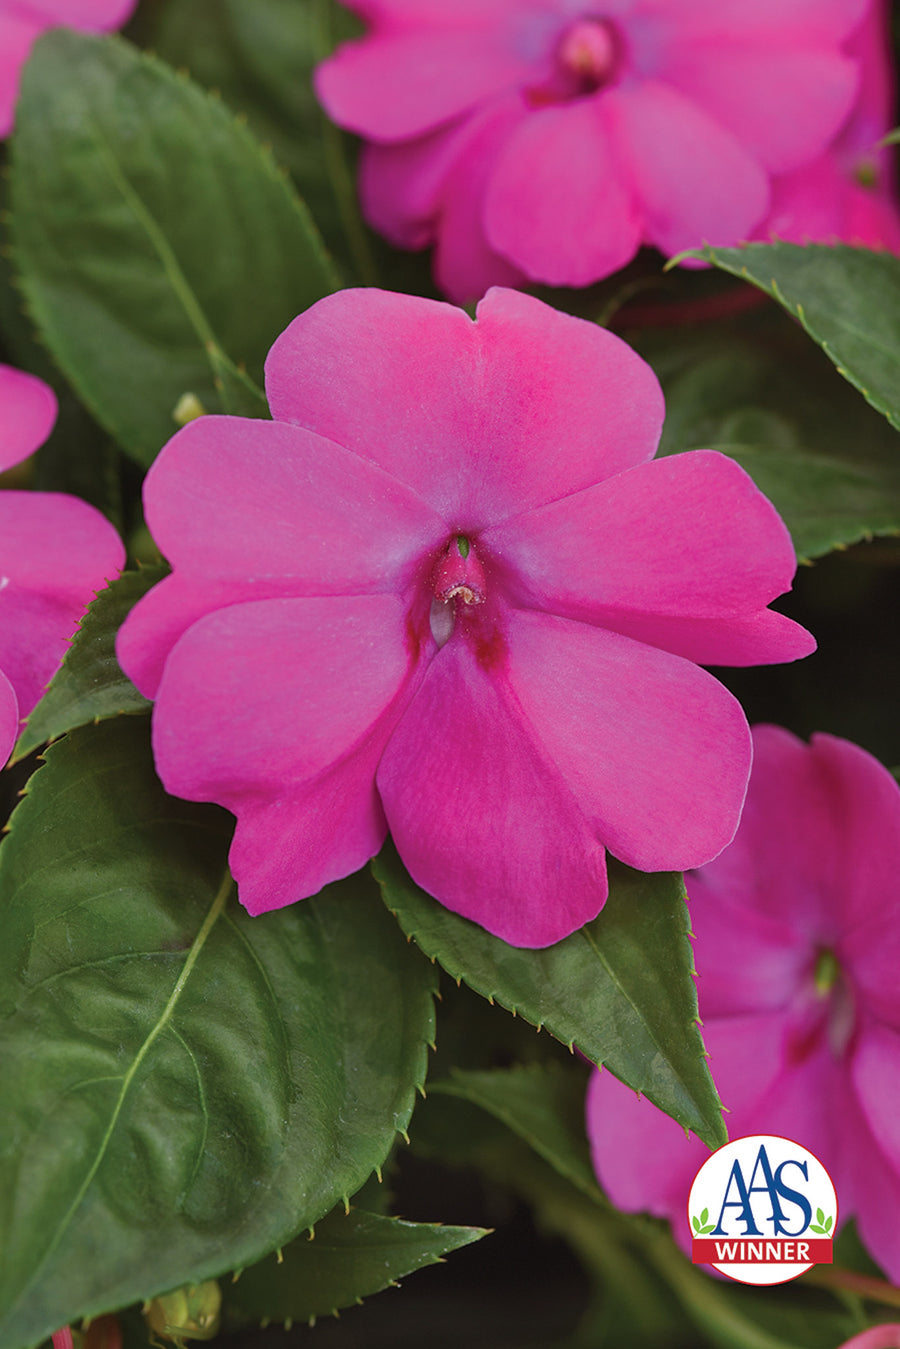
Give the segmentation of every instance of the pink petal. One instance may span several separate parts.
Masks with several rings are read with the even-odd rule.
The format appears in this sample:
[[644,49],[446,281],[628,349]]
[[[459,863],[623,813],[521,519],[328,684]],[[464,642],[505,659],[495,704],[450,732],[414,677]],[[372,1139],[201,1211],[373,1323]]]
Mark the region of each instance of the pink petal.
[[447,526],[420,498],[373,463],[296,426],[234,417],[206,416],[189,423],[166,445],[147,475],[144,492],[145,517],[156,541],[173,566],[184,568],[191,576],[259,583],[291,581],[294,594],[355,593],[395,589],[406,583],[423,552],[438,546],[446,538]]
[[816,648],[807,631],[780,615],[765,613],[766,604],[789,589],[797,564],[789,533],[769,501],[734,461],[714,452],[694,451],[643,464],[584,491],[486,530],[482,542],[514,571],[511,581],[518,602],[603,626],[702,663],[751,664],[798,658]]
[[5,365],[0,365],[0,471],[15,465],[32,453],[47,439],[55,423],[57,412],[57,400],[51,388],[34,376]]
[[[852,1076],[859,1104],[880,1150],[900,1181],[900,1035],[897,1030],[868,1020],[860,1032],[852,1059]],[[895,1002],[899,1001],[895,981]]]
[[604,97],[578,100],[563,106],[544,108],[523,119],[500,154],[487,191],[484,216],[488,243],[529,277],[554,285],[584,286],[624,266],[638,252],[642,222],[629,178],[610,143]]
[[394,841],[413,879],[448,908],[476,922],[513,945],[539,948],[560,940],[597,915],[607,895],[604,852],[557,769],[536,744],[499,670],[484,671],[464,639],[454,637],[441,649],[386,748],[376,778]]
[[104,32],[122,26],[130,17],[136,7],[137,0],[15,0],[19,6],[34,15],[35,21],[40,22],[45,26],[64,25],[73,28]]
[[97,510],[77,498],[57,494],[7,491],[0,493],[0,667],[15,688],[21,716],[28,716],[60,663],[87,604],[106,583],[115,578],[124,563],[124,549],[114,529]]
[[[645,1098],[641,1099],[606,1072],[592,1075],[587,1097],[587,1127],[595,1171],[611,1202],[628,1212],[645,1211],[670,1220],[677,1243],[689,1253],[691,1236],[685,1213],[693,1177],[709,1153],[703,1144]],[[728,1018],[704,1025],[704,1036],[710,1056],[710,1067],[727,1111],[725,1118],[731,1138],[755,1131],[747,1125],[760,1099],[765,1099],[781,1063],[785,1020],[779,1015]]]
[[394,146],[368,145],[361,152],[360,193],[367,220],[393,243],[403,248],[421,248],[438,238],[435,271],[440,288],[457,302],[480,298],[490,285],[521,286],[524,276],[488,247],[483,228],[483,197],[499,149],[524,112],[519,97],[501,98],[467,119],[419,139]]
[[629,167],[635,192],[643,213],[645,239],[669,255],[709,242],[725,246],[747,237],[769,208],[768,181],[761,167],[734,137],[692,101],[660,81],[647,79],[633,88],[618,87],[607,94],[614,120],[617,154]]
[[[474,325],[462,310],[414,297],[371,290],[345,291],[322,300],[295,320],[274,344],[267,363],[267,389],[274,418],[303,425],[376,462],[418,494],[458,530],[471,531],[574,491],[653,456],[663,417],[662,397],[654,373],[629,347],[596,325],[569,317],[528,296],[498,288],[481,301]],[[380,390],[379,417],[371,416],[372,389]]]
[[806,745],[784,729],[766,725],[753,728],[754,764],[739,832],[730,848],[691,882],[691,892],[701,888],[711,903],[721,901],[788,927],[814,951],[816,946],[833,943],[842,925],[838,894],[840,881],[833,885],[826,878],[842,875],[842,821],[836,812],[827,781]]
[[[809,975],[810,953],[808,941],[791,928],[790,923],[756,911],[737,888],[707,884],[707,872],[715,869],[712,864],[684,876],[690,902],[691,925],[695,936],[694,959],[698,974],[697,991],[701,1017],[706,1019],[773,1011],[789,1007],[796,990]],[[733,842],[717,860],[722,868],[735,846]]]
[[13,687],[0,669],[0,768],[5,764],[11,752],[18,734],[19,722],[18,704]]
[[29,56],[33,44],[45,25],[30,15],[17,12],[0,13],[0,138],[7,137],[13,128],[15,106],[18,96],[22,69]]
[[642,870],[678,870],[698,865],[719,853],[735,834],[751,765],[750,736],[740,705],[715,679],[689,662],[600,629],[533,611],[512,611],[508,622],[509,683],[532,735],[559,772],[604,844],[621,860]]
[[704,1144],[648,1100],[635,1094],[607,1071],[594,1071],[590,1079],[586,1101],[586,1126],[595,1173],[609,1200],[624,1212],[645,1212],[670,1220],[682,1243],[689,1239],[683,1231],[687,1201],[694,1175],[710,1153]]
[[119,634],[118,654],[125,670],[146,696],[154,696],[168,651],[190,624],[209,611],[242,601],[284,596],[366,593],[406,588],[425,555],[445,540],[448,528],[420,499],[374,464],[300,428],[280,423],[209,415],[187,424],[165,447],[149,471],[144,488],[145,516],[157,543],[176,570],[132,612]]
[[317,599],[275,599],[225,608],[200,619],[185,633],[168,658],[154,714],[154,749],[157,768],[168,791],[193,800],[213,800],[236,813],[239,822],[232,857],[243,903],[255,914],[293,902],[362,865],[382,844],[385,825],[373,783],[378,759],[414,680],[415,654],[407,650],[405,605],[393,595]]
[[502,92],[517,86],[534,74],[534,59],[521,54],[503,31],[447,28],[436,31],[421,29],[412,32],[378,33],[344,45],[316,70],[314,81],[317,95],[333,119],[345,127],[378,142],[394,142],[423,135]]
[[708,42],[681,42],[667,55],[662,78],[733,136],[742,148],[770,172],[784,173],[794,169],[820,154],[837,132],[851,108],[858,81],[858,65],[837,51],[799,46],[774,47],[767,36],[750,45],[736,42],[733,36],[723,36]]
[[681,33],[698,37],[714,34],[729,37],[735,42],[750,36],[770,36],[774,42],[788,37],[797,42],[818,43],[823,40],[833,42],[848,36],[864,16],[869,0],[752,0],[718,0],[714,7],[705,0],[641,0],[639,13],[662,17]]
[[837,1349],[900,1349],[900,1323],[883,1323],[872,1327],[852,1337],[841,1345]]

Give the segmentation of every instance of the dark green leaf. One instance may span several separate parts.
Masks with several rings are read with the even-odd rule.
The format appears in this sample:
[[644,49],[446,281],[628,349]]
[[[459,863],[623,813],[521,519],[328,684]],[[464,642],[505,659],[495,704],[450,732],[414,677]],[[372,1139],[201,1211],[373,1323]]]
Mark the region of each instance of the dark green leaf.
[[591,1163],[584,1125],[585,1077],[583,1073],[566,1072],[556,1065],[535,1065],[504,1070],[454,1073],[450,1080],[429,1083],[429,1094],[440,1092],[460,1097],[483,1108],[510,1128],[574,1185],[592,1198],[599,1198],[599,1190]]
[[900,259],[888,253],[840,245],[798,245],[786,243],[750,244],[730,249],[706,247],[698,254],[719,268],[742,277],[770,295],[792,314],[828,355],[838,369],[895,427],[900,428],[900,386],[896,377],[900,359]]
[[61,1324],[249,1264],[316,1222],[384,1162],[398,1132],[406,1129],[433,1035],[433,971],[397,931],[365,874],[279,912],[252,919],[233,901],[224,859],[230,829],[224,812],[167,798],[151,770],[147,718],[122,717],[74,731],[49,749],[0,849],[0,895],[4,908],[4,940],[0,952],[0,1057],[4,1065],[4,1103],[0,1160],[0,1345],[8,1349],[36,1343]]
[[[363,26],[345,8],[328,0],[192,0],[189,5],[173,0],[161,6],[146,43],[177,68],[186,66],[195,80],[218,92],[234,111],[247,116],[252,132],[272,147],[277,158],[289,171],[328,241],[356,265],[360,281],[371,285],[364,234],[358,218],[352,170],[344,158],[342,133],[328,122],[312,88],[312,70],[340,38],[358,34]],[[346,219],[347,196],[352,201],[353,220]]]
[[726,1140],[718,1098],[706,1065],[699,1028],[683,885],[680,875],[639,873],[610,861],[610,896],[599,918],[556,945],[539,951],[515,948],[444,908],[413,883],[390,844],[371,865],[386,902],[405,932],[452,976],[579,1049],[595,1064],[605,1064],[608,1069],[714,1147]]
[[14,252],[30,311],[50,351],[94,415],[141,464],[148,464],[176,428],[173,411],[185,393],[193,393],[207,410],[264,416],[263,363],[271,342],[293,317],[339,284],[306,209],[270,157],[224,106],[158,61],[120,41],[56,30],[39,41],[26,71],[18,107],[12,169],[12,233]]
[[124,674],[116,659],[115,640],[119,627],[134,604],[166,574],[167,567],[149,566],[137,572],[127,572],[109,585],[89,606],[60,669],[53,678],[43,698],[31,713],[16,747],[13,761],[23,758],[37,748],[74,728],[121,714],[146,712],[151,705]]
[[300,1237],[284,1249],[281,1263],[273,1256],[242,1273],[236,1284],[226,1289],[226,1307],[249,1317],[281,1322],[310,1321],[356,1303],[418,1269],[436,1263],[452,1251],[486,1236],[486,1229],[411,1222],[353,1209],[347,1215],[341,1206],[316,1226],[314,1238]]
[[639,350],[654,365],[666,395],[667,417],[659,453],[665,454],[698,448],[713,448],[735,457],[774,504],[789,527],[798,556],[809,559],[872,535],[900,533],[900,442],[895,431],[838,376],[824,356],[784,316],[773,310],[744,321],[735,332],[651,334],[638,341]]

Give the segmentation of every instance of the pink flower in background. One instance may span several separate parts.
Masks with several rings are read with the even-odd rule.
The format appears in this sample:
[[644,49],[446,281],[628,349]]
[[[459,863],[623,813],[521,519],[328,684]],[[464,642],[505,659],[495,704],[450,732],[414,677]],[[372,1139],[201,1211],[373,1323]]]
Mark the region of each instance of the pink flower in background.
[[[897,877],[900,873],[900,788],[888,771],[857,745],[826,735],[815,736],[809,748],[780,727],[754,727],[754,765],[743,817],[735,840],[717,859],[687,878],[704,1037],[732,1138],[767,1132],[791,1138],[815,1153],[828,1169],[837,1190],[841,1219],[854,1215],[862,1240],[895,1282],[900,1276],[900,965]],[[696,1139],[687,1139],[679,1125],[606,1074],[595,1073],[589,1087],[587,1120],[596,1171],[612,1202],[626,1210],[647,1210],[672,1222],[676,1239],[689,1250],[686,1204],[693,1176],[708,1153]]]
[[[773,211],[773,182],[784,182],[793,212],[802,188],[788,178],[825,155],[852,111],[859,87],[860,59],[849,44],[869,11],[868,0],[619,0],[591,6],[579,0],[355,0],[351,5],[368,24],[367,36],[343,45],[316,73],[318,96],[335,121],[366,138],[361,171],[361,196],[368,219],[398,247],[419,248],[436,241],[436,276],[441,287],[456,300],[475,298],[491,283],[518,284],[527,280],[582,287],[627,264],[643,243],[672,255],[706,241],[726,246],[752,236]],[[879,73],[888,58],[874,53]]]
[[794,659],[815,646],[807,632],[765,606],[789,587],[796,564],[789,537],[775,511],[735,462],[704,450],[652,462],[663,418],[662,394],[650,367],[612,334],[511,291],[491,290],[473,322],[461,309],[414,297],[361,289],[327,297],[294,321],[270,351],[265,378],[273,422],[207,415],[187,425],[166,446],[145,480],[146,521],[174,570],[132,612],[119,635],[119,660],[143,692],[153,698],[156,765],[167,789],[183,797],[220,802],[239,818],[230,860],[245,907],[255,914],[296,901],[362,866],[381,847],[387,825],[412,876],[441,902],[517,945],[540,946],[560,939],[596,915],[606,896],[605,848],[641,869],[681,868],[717,854],[735,830],[749,770],[750,736],[739,704],[695,662],[746,664]]
[[846,46],[849,54],[859,62],[861,76],[857,98],[851,114],[838,136],[823,155],[793,173],[773,179],[771,211],[755,237],[775,237],[799,243],[840,241],[900,252],[900,221],[893,168],[894,150],[878,145],[894,124],[894,83],[890,59],[889,8],[885,0],[871,4],[867,18]]
[[873,1327],[854,1336],[849,1340],[843,1343],[838,1349],[900,1349],[900,1323],[884,1323]]
[[[98,511],[78,498],[55,493],[0,490],[0,765],[4,764],[15,742],[20,722],[32,709],[58,667],[87,604],[124,563],[124,549],[114,529]],[[0,364],[0,470],[11,468],[34,451],[49,435],[56,417],[56,400],[52,390],[39,379]]]
[[13,128],[15,102],[18,95],[21,71],[37,38],[51,27],[63,25],[90,32],[106,32],[120,27],[130,17],[138,0],[0,0],[0,138],[7,136]]

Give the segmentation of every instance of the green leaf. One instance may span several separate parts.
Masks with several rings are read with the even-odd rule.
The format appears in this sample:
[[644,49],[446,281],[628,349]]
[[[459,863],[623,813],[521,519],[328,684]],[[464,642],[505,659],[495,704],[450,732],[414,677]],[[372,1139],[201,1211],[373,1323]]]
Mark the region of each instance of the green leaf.
[[692,1224],[695,1231],[699,1233],[701,1224],[698,1217],[694,1216],[692,1219]]
[[810,1223],[810,1229],[818,1234],[825,1234],[827,1229],[825,1227],[815,1224]]
[[702,1211],[700,1216],[700,1220],[701,1224],[707,1224],[709,1215],[708,1208],[704,1207]]
[[590,1159],[584,1124],[585,1077],[583,1073],[566,1072],[557,1065],[533,1065],[506,1070],[455,1072],[450,1079],[429,1083],[429,1095],[439,1092],[459,1097],[481,1107],[511,1129],[558,1172],[584,1193],[595,1199],[601,1197]]
[[293,907],[252,919],[233,900],[224,860],[231,824],[224,812],[167,798],[153,774],[146,717],[122,717],[74,731],[47,751],[47,765],[34,774],[0,850],[0,894],[4,908],[4,940],[0,952],[0,1056],[5,1068],[0,1165],[0,1347],[32,1346],[60,1325],[250,1264],[318,1220],[384,1162],[398,1132],[406,1131],[433,1035],[434,972],[398,932],[364,873]]
[[[328,121],[312,87],[312,70],[339,39],[359,35],[363,26],[347,9],[328,0],[192,0],[189,5],[176,0],[150,13],[147,45],[176,67],[186,66],[195,80],[218,92],[234,111],[247,116],[251,130],[263,141],[271,144],[278,161],[286,166],[330,244],[345,253],[347,262],[355,262],[361,283],[373,284],[365,252],[365,237],[354,201],[352,221],[347,219],[345,195],[355,199],[352,171],[343,158],[343,134]],[[349,223],[347,245],[341,236]]]
[[192,392],[206,409],[264,417],[263,362],[271,343],[293,317],[339,284],[306,209],[270,157],[224,106],[159,61],[118,40],[55,30],[40,40],[23,78],[12,157],[12,236],[15,258],[30,311],[51,353],[96,418],[140,464],[148,464],[177,427],[172,414],[182,396]]
[[810,559],[872,535],[900,533],[900,445],[895,431],[838,376],[822,353],[783,315],[774,310],[746,319],[732,331],[647,335],[636,345],[660,377],[666,398],[667,416],[660,448],[661,455],[699,448],[713,448],[735,458],[776,506],[790,530],[798,556]]
[[817,1222],[820,1224],[824,1224],[825,1220],[825,1216],[824,1212],[821,1208],[817,1208],[816,1213]]
[[749,281],[779,302],[824,350],[840,372],[899,430],[900,426],[900,388],[896,377],[900,358],[900,259],[888,253],[840,245],[773,244],[750,244],[731,249],[706,247],[696,254],[724,270]]
[[119,628],[130,610],[169,570],[163,566],[148,566],[136,572],[126,572],[102,591],[89,606],[60,669],[53,678],[44,696],[31,713],[16,747],[13,763],[73,728],[125,713],[140,713],[149,710],[151,705],[124,674],[116,659],[115,640]]
[[243,1272],[236,1283],[225,1290],[226,1308],[250,1317],[287,1323],[300,1320],[314,1322],[317,1317],[331,1314],[385,1288],[418,1269],[439,1262],[448,1254],[487,1235],[487,1229],[412,1222],[353,1209],[347,1215],[341,1206],[316,1225],[314,1237],[302,1236],[285,1248],[281,1263],[274,1256]]
[[713,1147],[727,1140],[718,1098],[707,1068],[699,1029],[683,883],[680,875],[638,873],[610,860],[610,892],[605,908],[596,920],[556,945],[539,951],[515,948],[441,906],[411,881],[390,843],[371,865],[386,902],[407,935],[454,977],[584,1053],[594,1064],[604,1064],[621,1080],[642,1093]]
[[830,1231],[834,1220],[833,1216],[829,1216],[825,1221],[824,1225],[826,1232]]

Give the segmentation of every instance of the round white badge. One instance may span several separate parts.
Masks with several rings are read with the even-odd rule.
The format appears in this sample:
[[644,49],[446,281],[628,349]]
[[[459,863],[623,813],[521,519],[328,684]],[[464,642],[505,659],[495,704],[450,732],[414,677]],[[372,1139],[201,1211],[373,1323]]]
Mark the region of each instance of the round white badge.
[[837,1194],[827,1170],[814,1154],[794,1141],[775,1135],[756,1135],[735,1139],[717,1150],[702,1165],[693,1182],[688,1203],[688,1221],[692,1237],[694,1264],[710,1264],[732,1279],[758,1285],[781,1283],[800,1275],[817,1263],[832,1263],[832,1241],[838,1222]]

